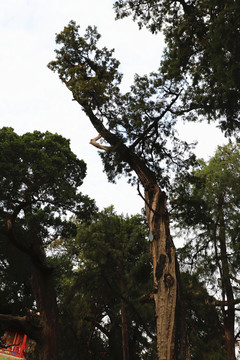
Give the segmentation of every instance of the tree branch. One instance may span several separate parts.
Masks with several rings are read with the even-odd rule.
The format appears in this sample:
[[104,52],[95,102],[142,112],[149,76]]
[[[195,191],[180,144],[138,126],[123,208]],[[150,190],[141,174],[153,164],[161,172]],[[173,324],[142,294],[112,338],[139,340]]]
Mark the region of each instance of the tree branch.
[[236,299],[230,302],[230,301],[225,300],[221,301],[223,300],[218,300],[211,296],[210,297],[210,301],[207,300],[206,303],[209,303],[210,305],[219,306],[224,306],[235,305],[240,304],[240,299]]
[[182,90],[181,90],[172,101],[166,108],[158,117],[154,118],[154,120],[144,132],[137,138],[133,144],[129,146],[130,149],[134,149],[146,136],[157,124],[166,114],[171,108],[172,106],[177,100],[180,95]]
[[26,335],[37,342],[39,342],[41,338],[41,327],[33,323],[32,319],[31,318],[26,316],[22,317],[10,315],[0,314],[0,318],[1,328],[4,331],[9,330],[18,332],[26,334]]
[[92,124],[99,134],[97,137],[101,135],[112,147],[112,151],[117,151],[122,161],[128,163],[132,170],[136,172],[144,188],[148,186],[152,183],[156,183],[155,177],[151,170],[147,167],[142,159],[138,156],[128,147],[124,144],[122,139],[118,136],[110,131],[105,127],[100,119],[95,115],[90,107],[84,106],[84,110],[86,114],[89,118]]
[[105,146],[97,142],[97,140],[98,140],[103,136],[100,134],[98,134],[98,136],[90,140],[90,144],[102,150],[108,151],[108,150],[112,149],[112,146]]

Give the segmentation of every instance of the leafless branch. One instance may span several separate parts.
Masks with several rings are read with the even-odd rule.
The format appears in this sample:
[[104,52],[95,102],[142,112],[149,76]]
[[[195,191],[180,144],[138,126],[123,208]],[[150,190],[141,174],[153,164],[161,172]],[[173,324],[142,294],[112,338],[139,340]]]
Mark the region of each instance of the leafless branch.
[[90,144],[102,150],[108,151],[109,150],[113,147],[110,146],[106,146],[101,144],[96,141],[98,140],[103,136],[100,134],[98,134],[98,136],[90,140]]

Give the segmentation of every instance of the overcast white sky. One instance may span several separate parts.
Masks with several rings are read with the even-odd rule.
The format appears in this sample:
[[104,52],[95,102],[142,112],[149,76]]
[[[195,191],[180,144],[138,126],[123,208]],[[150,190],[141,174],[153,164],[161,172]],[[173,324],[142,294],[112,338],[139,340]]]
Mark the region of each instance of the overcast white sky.
[[[140,211],[144,204],[137,194],[137,190],[126,183],[125,179],[119,180],[116,185],[108,183],[102,167],[101,161],[95,148],[89,145],[89,140],[97,135],[82,112],[79,105],[73,101],[70,93],[59,80],[57,75],[51,72],[47,67],[47,63],[54,59],[55,39],[55,34],[61,31],[71,20],[75,20],[81,27],[82,31],[89,25],[96,25],[102,36],[101,43],[109,48],[115,48],[115,57],[119,59],[121,63],[120,71],[124,73],[124,79],[123,83],[126,88],[131,84],[135,73],[145,74],[157,69],[159,64],[163,43],[162,39],[159,35],[154,36],[146,30],[139,31],[137,26],[129,19],[114,21],[113,0],[9,0],[0,2],[0,77],[1,81],[0,90],[0,126],[11,126],[19,134],[35,130],[56,132],[71,140],[71,148],[75,154],[86,161],[88,168],[88,173],[81,191],[95,199],[99,209],[113,204],[118,213],[134,214]],[[215,128],[207,125],[191,124],[180,128],[181,134],[187,141],[198,140],[197,155],[206,159],[213,154],[218,144],[223,144],[224,138]]]

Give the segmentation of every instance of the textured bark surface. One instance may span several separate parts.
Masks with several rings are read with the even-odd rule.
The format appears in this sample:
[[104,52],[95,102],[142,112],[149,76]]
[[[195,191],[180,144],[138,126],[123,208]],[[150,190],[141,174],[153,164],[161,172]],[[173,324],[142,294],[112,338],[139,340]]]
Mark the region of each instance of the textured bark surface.
[[222,306],[223,317],[224,333],[225,343],[225,347],[227,355],[227,360],[235,360],[235,343],[234,330],[235,310],[233,288],[232,288],[229,262],[227,252],[226,237],[224,216],[223,209],[223,199],[221,198],[219,202],[220,203],[219,210],[220,215],[219,218],[219,223],[220,227],[219,231],[220,251],[221,260],[222,268],[221,270],[222,274],[222,290],[223,301],[227,300],[227,307]]
[[179,359],[186,360],[190,359],[188,344],[185,327],[185,321],[179,285],[180,280],[175,248],[170,234],[169,225],[169,218],[166,205],[167,198],[164,192],[161,191],[157,185],[152,185],[145,193],[146,207],[146,211],[149,227],[150,238],[151,242],[150,244],[153,267],[154,297],[156,318],[157,334],[157,347],[159,360],[172,360]]

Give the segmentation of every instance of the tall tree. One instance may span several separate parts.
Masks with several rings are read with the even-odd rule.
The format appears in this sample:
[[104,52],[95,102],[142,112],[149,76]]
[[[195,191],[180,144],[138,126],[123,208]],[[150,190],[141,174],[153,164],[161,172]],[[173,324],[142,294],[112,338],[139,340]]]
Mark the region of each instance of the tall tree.
[[[73,94],[73,99],[79,103],[99,135],[90,142],[100,149],[104,167],[110,181],[122,174],[126,175],[132,183],[140,183],[145,192],[142,196],[144,200],[149,229],[149,234],[153,268],[153,292],[156,313],[158,357],[160,360],[173,359],[190,359],[187,337],[185,331],[185,321],[181,297],[180,280],[175,248],[169,231],[169,215],[167,209],[167,197],[163,189],[169,185],[170,172],[171,168],[180,173],[181,169],[186,170],[193,158],[184,158],[187,147],[187,143],[181,143],[176,137],[174,130],[175,118],[174,114],[181,91],[169,82],[163,82],[159,79],[158,74],[152,73],[149,77],[136,75],[134,84],[131,88],[131,93],[121,94],[119,87],[122,76],[118,71],[119,62],[113,58],[113,51],[106,48],[98,49],[97,44],[100,37],[96,29],[88,27],[84,36],[79,35],[79,28],[72,20],[56,38],[57,45],[61,45],[56,52],[56,59],[48,65],[50,69],[57,72],[61,80]],[[97,141],[102,138],[106,141],[104,145]]]
[[[38,342],[40,347],[39,360],[57,359],[57,321],[55,292],[52,281],[52,275],[54,267],[48,260],[44,248],[48,242],[63,234],[67,234],[73,232],[73,227],[64,217],[68,211],[78,213],[85,204],[84,197],[77,189],[81,185],[86,172],[86,166],[84,162],[77,159],[70,149],[68,140],[57,134],[43,133],[37,131],[20,136],[15,133],[12,128],[2,128],[0,132],[0,155],[1,177],[0,182],[1,186],[0,205],[0,227],[1,241],[8,241],[13,246],[12,251],[20,251],[27,256],[31,263],[31,286],[33,295],[35,299],[37,308],[40,313],[40,327],[31,326],[31,322],[28,317],[6,317],[6,315],[0,315],[1,322],[5,321],[8,328],[16,328],[16,326]],[[93,204],[89,200],[86,204],[86,213]],[[18,261],[16,265],[24,266]]]
[[201,279],[208,283],[212,293],[218,295],[218,300],[212,298],[211,302],[221,310],[222,316],[222,325],[224,333],[226,356],[227,360],[235,360],[235,351],[236,339],[235,335],[239,334],[239,328],[235,333],[236,315],[236,304],[240,304],[239,279],[239,258],[240,254],[239,225],[240,195],[239,191],[240,181],[240,149],[239,145],[230,144],[219,148],[207,164],[201,161],[199,168],[194,171],[191,177],[187,179],[180,178],[173,203],[179,207],[175,217],[177,224],[188,230],[189,238],[185,246],[181,251],[182,259],[188,268],[199,275]]
[[118,216],[111,207],[97,214],[91,223],[84,222],[78,225],[77,236],[70,241],[66,239],[57,240],[53,249],[58,262],[66,265],[59,267],[58,297],[59,301],[60,318],[63,323],[62,332],[65,339],[62,351],[62,357],[78,358],[80,351],[83,359],[138,359],[142,359],[144,352],[151,352],[150,348],[155,339],[154,324],[154,312],[153,301],[147,305],[142,302],[143,295],[151,291],[151,282],[150,278],[151,266],[146,234],[147,229],[142,216],[138,215],[129,217]]
[[239,2],[234,0],[206,0],[202,1],[194,0],[117,0],[114,5],[118,19],[133,14],[133,19],[137,21],[140,27],[146,26],[153,34],[163,30],[166,46],[159,71],[159,78],[172,80],[185,90],[181,94],[182,105],[178,110],[179,114],[191,120],[208,117],[208,120],[217,120],[223,130],[227,132],[238,131],[240,123],[239,115],[240,107],[240,30],[239,26],[240,20]]

